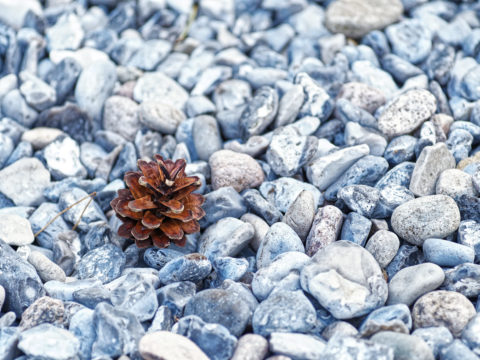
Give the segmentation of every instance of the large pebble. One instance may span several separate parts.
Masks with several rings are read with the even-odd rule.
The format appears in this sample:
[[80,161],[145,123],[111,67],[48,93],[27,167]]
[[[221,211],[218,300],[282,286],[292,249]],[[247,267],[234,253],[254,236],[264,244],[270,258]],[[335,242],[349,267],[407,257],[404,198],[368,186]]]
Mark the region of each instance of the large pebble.
[[0,192],[12,199],[17,206],[35,206],[41,204],[44,200],[43,191],[50,183],[50,173],[38,159],[34,158],[22,158],[11,165],[0,170]]
[[27,245],[33,243],[34,238],[31,226],[29,221],[17,215],[5,215],[0,218],[0,239],[10,245],[19,246]]
[[463,329],[476,314],[474,307],[470,301],[463,295],[459,293],[450,291],[439,290],[430,292],[424,295],[415,302],[412,312],[412,316],[415,328],[422,328],[434,326],[444,326],[448,328],[455,337],[460,336]]
[[391,331],[382,331],[371,337],[371,341],[382,344],[394,349],[395,359],[428,360],[434,360],[433,352],[425,342],[421,338],[409,335]]
[[174,134],[179,124],[186,119],[185,115],[182,111],[166,102],[161,98],[157,99],[153,99],[144,101],[140,105],[138,113],[141,124],[153,130],[158,131],[164,134]]
[[264,174],[262,169],[258,163],[250,156],[246,154],[237,153],[230,150],[219,150],[210,157],[209,162],[212,174],[212,185],[215,190],[222,187],[231,186],[236,190],[240,192],[248,188],[260,186],[264,179]]
[[441,266],[452,267],[466,263],[473,263],[475,256],[475,252],[471,247],[446,240],[440,239],[430,238],[425,240],[422,247],[425,258],[425,260]]
[[426,238],[443,238],[451,234],[459,227],[460,221],[460,213],[457,205],[453,199],[448,196],[442,195],[433,195],[431,196],[426,196],[409,201],[397,207],[394,211],[391,218],[392,226],[396,234],[403,239],[415,245],[422,245]]
[[452,156],[445,143],[439,143],[432,146],[426,146],[422,151],[416,162],[412,175],[409,188],[415,195],[420,196],[431,195],[435,194],[435,188],[439,175],[445,170],[454,168],[456,163],[454,157]]
[[366,2],[355,0],[341,0],[330,4],[326,12],[326,25],[329,30],[335,33],[339,32],[344,34],[349,37],[360,38],[373,30],[381,29],[388,25],[397,21],[400,17],[403,11],[402,2],[397,0],[393,1],[383,0],[378,0]]
[[87,174],[87,171],[80,160],[80,148],[75,140],[65,135],[61,135],[43,149],[43,158],[45,159],[46,165],[52,176],[55,180],[61,180],[65,178],[76,177],[84,178]]
[[359,329],[362,337],[368,337],[378,332],[385,331],[393,331],[399,333],[409,334],[412,327],[412,320],[409,308],[404,304],[399,304],[395,305],[385,306],[371,312],[362,323]]
[[345,359],[355,359],[359,358],[375,360],[394,360],[394,351],[391,347],[375,342],[357,338],[352,336],[334,336],[328,342],[322,355],[322,359],[328,360]]
[[273,294],[260,304],[256,309],[253,315],[252,324],[254,333],[264,336],[267,336],[275,332],[289,332],[306,333],[312,330],[315,325],[316,319],[316,313],[312,304],[302,291],[287,291]]
[[382,113],[378,119],[378,126],[384,135],[391,137],[407,134],[419,127],[423,122],[429,119],[436,109],[436,101],[434,96],[429,92],[425,90],[419,90],[415,89],[407,92],[399,96],[391,103],[387,107]]
[[364,248],[372,254],[379,264],[381,268],[385,268],[393,259],[395,255],[396,255],[400,245],[400,241],[395,233],[385,230],[378,230],[375,234],[371,236]]
[[227,187],[223,187],[209,193],[205,197],[205,202],[202,206],[206,214],[200,221],[200,225],[204,228],[213,223],[217,222],[217,221],[226,217],[234,217],[238,218],[248,211],[243,198],[233,187],[229,186]]
[[333,243],[316,253],[311,264],[305,266],[301,273],[301,284],[303,289],[308,292],[324,307],[338,319],[347,319],[363,315],[383,305],[387,301],[388,288],[379,265],[371,254],[363,248],[349,241],[340,240]]
[[442,172],[438,178],[436,184],[435,193],[447,195],[455,199],[460,197],[463,195],[469,196],[471,197],[478,196],[478,193],[474,186],[471,175],[465,172],[458,169],[447,169]]
[[217,121],[214,117],[204,115],[196,117],[193,121],[193,127],[192,127],[195,152],[200,160],[208,161],[209,159],[214,153],[222,148],[222,141]]
[[142,357],[147,360],[154,360],[158,359],[171,360],[188,360],[192,359],[205,360],[209,359],[201,349],[194,343],[186,337],[167,331],[158,331],[144,335],[140,340],[139,345],[139,351]]
[[419,265],[409,266],[399,271],[390,279],[389,285],[388,305],[402,303],[410,306],[418,298],[423,295],[438,288],[443,282],[445,278],[445,275],[442,269],[437,265],[430,263],[424,263]]

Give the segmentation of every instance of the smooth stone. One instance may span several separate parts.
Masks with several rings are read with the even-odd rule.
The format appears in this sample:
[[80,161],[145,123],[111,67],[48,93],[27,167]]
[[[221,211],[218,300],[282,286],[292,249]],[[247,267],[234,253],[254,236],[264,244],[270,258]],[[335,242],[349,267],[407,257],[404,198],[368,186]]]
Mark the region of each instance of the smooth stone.
[[193,130],[193,141],[196,154],[200,160],[208,161],[213,154],[222,148],[222,142],[218,125],[216,120],[213,116],[202,115],[194,118],[192,132]]
[[292,333],[275,332],[270,334],[269,347],[271,353],[287,356],[293,359],[300,358],[310,360],[321,358],[325,347],[325,342],[319,338],[311,335]]
[[364,144],[338,150],[334,152],[312,160],[309,164],[306,165],[306,173],[308,180],[322,191],[327,189],[331,185],[340,178],[340,176],[358,160],[364,156],[369,154],[369,146]]
[[425,240],[422,247],[425,258],[425,260],[436,264],[440,266],[452,267],[466,263],[473,263],[475,256],[474,249],[468,246],[459,244],[451,241],[440,239],[430,238]]
[[182,315],[185,306],[188,302],[196,293],[196,286],[193,282],[187,281],[173,283],[163,286],[156,291],[159,306],[166,306],[169,308],[173,315],[178,317]]
[[179,281],[186,281],[199,282],[208,276],[212,269],[211,263],[205,256],[198,253],[193,253],[176,258],[167,263],[159,272],[159,276],[161,284],[168,284]]
[[403,303],[409,306],[414,303],[415,300],[421,296],[440,287],[445,279],[445,275],[443,271],[439,266],[432,263],[423,263],[418,265],[408,266],[398,271],[389,281],[389,294],[387,302],[388,305]]
[[[410,133],[421,125],[425,121],[429,119],[436,109],[436,101],[434,96],[429,91],[415,89],[406,92],[399,96],[387,106],[378,119],[378,126],[380,131],[385,135],[389,137],[393,137]],[[408,111],[404,110],[408,107]]]
[[347,337],[351,336],[354,337],[358,335],[358,330],[352,325],[348,322],[344,321],[335,321],[325,327],[321,334],[324,339],[329,340],[334,337]]
[[182,110],[168,103],[162,98],[157,98],[143,101],[138,108],[138,117],[141,124],[153,130],[158,131],[163,134],[174,134],[179,124],[186,119],[185,115]]
[[251,286],[252,286],[252,291],[258,300],[263,301],[274,292],[287,290],[292,291],[301,289],[300,282],[300,278],[299,274],[305,265],[310,262],[310,258],[306,255],[297,251],[292,251],[280,254],[267,266],[261,268],[254,274]]
[[234,218],[232,217],[227,217],[220,220],[216,223],[208,227],[200,237],[198,245],[198,251],[209,259],[213,260],[215,258],[228,256],[233,257],[237,255],[247,246],[254,236],[254,227],[250,224]]
[[434,360],[433,352],[421,338],[396,332],[388,331],[382,331],[372,336],[370,340],[390,347],[394,349],[394,353],[395,359],[404,360],[410,359],[415,360]]
[[411,335],[416,336],[421,338],[425,341],[432,351],[435,358],[437,358],[441,349],[453,341],[453,336],[447,328],[443,326],[437,327],[420,328],[413,331]]
[[283,217],[282,221],[291,227],[295,231],[302,241],[305,241],[314,221],[315,213],[315,205],[314,198],[312,193],[306,190],[301,192],[290,206]]
[[206,215],[200,221],[201,228],[205,228],[221,219],[228,217],[234,217],[238,218],[247,212],[246,204],[243,198],[234,188],[229,186],[230,187],[223,187],[209,193],[205,197],[205,201],[202,207],[205,211]]
[[435,193],[447,195],[455,199],[463,195],[474,197],[474,196],[478,196],[478,192],[475,188],[472,180],[472,176],[465,172],[458,169],[447,169],[442,172],[438,178],[436,185]]
[[252,98],[248,101],[247,105],[240,118],[240,126],[243,138],[247,140],[250,136],[259,135],[273,122],[278,110],[278,96],[277,91],[272,88],[267,86],[263,86],[257,90]]
[[222,289],[207,289],[198,293],[189,300],[185,307],[184,316],[192,315],[196,315],[206,322],[219,324],[224,326],[229,330],[231,334],[238,337],[243,333],[252,316],[252,310],[246,301],[235,294],[229,291]]
[[340,239],[345,240],[351,241],[359,245],[364,246],[370,232],[372,225],[371,221],[363,216],[355,212],[352,212],[347,215],[343,224]]
[[478,356],[467,347],[461,340],[455,339],[451,343],[440,350],[440,360],[453,360],[457,359],[474,360],[478,359]]
[[327,9],[325,23],[328,29],[334,33],[342,33],[349,37],[356,38],[360,38],[373,30],[382,29],[388,25],[397,21],[400,17],[403,11],[402,1],[395,1],[391,2],[383,0],[377,0],[366,3],[354,0],[342,0],[331,4]]
[[105,130],[108,130],[119,134],[128,140],[133,140],[140,127],[138,112],[139,106],[134,101],[129,98],[121,96],[112,96],[105,100],[102,123]]
[[218,111],[225,110],[233,110],[238,107],[244,105],[252,96],[251,92],[251,88],[248,82],[242,80],[236,79],[231,79],[225,81],[218,85],[214,91],[213,97],[216,107]]
[[135,86],[133,95],[135,101],[141,103],[148,100],[161,99],[163,103],[169,104],[174,107],[181,110],[183,109],[185,104],[188,99],[188,93],[175,81],[166,75],[160,72],[154,72],[150,73],[147,73],[139,78]]
[[19,246],[27,245],[33,243],[34,239],[32,229],[29,221],[17,215],[5,215],[0,218],[0,239],[10,245]]
[[97,279],[104,283],[110,282],[120,276],[122,270],[125,264],[125,255],[120,248],[112,244],[106,244],[102,246],[89,251],[82,257],[77,266],[78,276],[81,279]]
[[463,295],[456,292],[441,290],[437,290],[428,293],[424,295],[415,302],[412,312],[412,316],[415,329],[436,326],[446,326],[451,332],[453,336],[457,337],[461,335],[462,331],[468,323],[476,314],[475,310],[471,302]]
[[[275,332],[284,332],[307,333],[312,330],[315,325],[316,319],[316,315],[314,307],[302,291],[287,291],[273,294],[261,303],[255,310],[252,320],[253,332],[263,336],[267,336]],[[295,308],[290,305],[295,303]]]
[[394,349],[388,346],[375,342],[357,338],[352,336],[347,336],[343,337],[339,336],[335,336],[330,339],[325,348],[322,358],[326,360],[344,359],[354,359],[360,356],[365,359],[371,359],[394,360]]
[[259,269],[269,265],[280,254],[290,251],[296,251],[304,253],[305,249],[301,240],[292,228],[283,222],[279,222],[272,225],[266,234],[258,249],[256,257],[257,262],[257,266]]
[[398,333],[409,334],[412,327],[412,320],[409,308],[404,304],[398,304],[383,307],[373,311],[366,317],[360,326],[359,331],[363,337],[369,337],[377,333],[385,331],[390,331]]
[[54,360],[67,360],[77,357],[80,347],[80,342],[71,332],[49,324],[42,324],[28,330],[22,332],[19,339],[18,348],[27,355],[33,358],[46,358]]
[[267,200],[274,204],[277,209],[285,213],[301,192],[305,190],[313,193],[315,208],[323,203],[323,198],[321,192],[316,187],[311,184],[288,177],[282,177],[272,181],[264,181],[260,186],[259,191]]
[[2,99],[1,108],[3,115],[14,120],[21,125],[27,127],[32,127],[36,121],[38,117],[37,111],[28,105],[26,101],[23,97],[18,89],[14,89],[6,94]]
[[214,189],[216,190],[222,187],[231,186],[239,192],[245,189],[261,185],[264,180],[264,173],[260,166],[251,156],[234,152],[230,150],[220,150],[213,153],[209,160],[209,164],[212,172],[212,184]]
[[465,263],[457,266],[452,269],[445,270],[445,280],[443,284],[442,283],[442,288],[449,291],[454,291],[460,293],[469,298],[479,297],[480,293],[480,265],[476,264],[469,263]]
[[249,245],[251,246],[253,250],[257,251],[267,232],[268,232],[269,226],[263,219],[256,215],[250,213],[246,213],[239,219],[252,225],[254,229],[254,233],[253,237],[250,241]]
[[245,143],[241,143],[237,140],[233,140],[224,144],[224,149],[233,151],[239,153],[243,153],[251,156],[255,158],[265,152],[269,145],[270,141],[266,137],[262,136],[251,136]]
[[237,342],[236,337],[231,335],[227,328],[219,324],[211,324],[204,322],[200,317],[193,315],[182,317],[173,327],[171,331],[187,337],[200,347],[209,358],[213,360],[230,360]]
[[456,161],[444,143],[439,143],[432,146],[428,146],[423,149],[416,163],[411,179],[409,188],[414,194],[418,196],[433,195],[435,192],[435,186],[438,178],[444,170],[455,168]]
[[14,201],[15,205],[20,206],[35,206],[41,204],[44,200],[43,191],[50,183],[50,173],[38,159],[34,158],[23,158],[0,170],[0,192],[9,198]]
[[297,116],[304,101],[305,95],[302,86],[298,85],[293,85],[281,98],[279,104],[278,113],[274,123],[275,128],[287,125],[294,122]]
[[391,166],[396,166],[402,163],[407,161],[411,161],[415,155],[415,149],[417,142],[417,138],[410,135],[402,135],[392,139],[387,146],[383,155],[386,160],[388,161]]
[[392,227],[397,235],[412,244],[421,246],[426,238],[444,238],[457,230],[460,223],[460,213],[457,205],[453,199],[444,195],[434,195],[430,196],[424,196],[407,202],[399,206],[394,210],[391,220]]
[[393,259],[397,253],[400,245],[400,242],[396,234],[387,230],[380,230],[376,232],[369,238],[365,248],[368,251],[372,254],[379,264],[381,268],[386,268]]
[[56,138],[53,142],[46,146],[43,150],[43,158],[45,159],[46,165],[54,179],[59,180],[70,177],[76,177],[83,178],[87,176],[87,171],[80,160],[80,148],[75,140],[67,136],[61,136]]
[[324,248],[338,239],[340,234],[343,222],[343,214],[341,210],[332,205],[326,205],[318,210],[315,216],[306,240],[305,246],[307,255],[312,256],[316,254],[320,250]]
[[361,82],[349,82],[344,84],[343,84],[337,96],[339,100],[340,99],[346,99],[355,106],[362,108],[370,113],[374,113],[377,108],[384,104],[386,100],[384,95],[382,91]]
[[268,353],[268,341],[263,337],[259,335],[255,334],[246,334],[241,336],[238,340],[236,348],[231,360],[242,360],[246,359],[251,360],[263,360]]
[[96,62],[84,68],[80,74],[75,89],[75,98],[79,107],[91,116],[94,120],[100,120],[101,118],[103,106],[105,101],[110,95],[117,77],[116,73],[115,66],[111,61],[104,61],[100,62]]
[[149,360],[163,359],[166,360],[187,360],[191,359],[206,360],[210,359],[207,356],[196,344],[186,337],[181,335],[166,331],[158,331],[144,335],[140,340],[139,345],[139,352],[144,359]]
[[363,248],[349,241],[339,240],[318,251],[312,258],[313,262],[302,269],[301,276],[301,284],[303,289],[310,294],[337,319],[347,319],[364,315],[386,303],[388,292],[388,288],[379,265],[371,254]]
[[[350,146],[362,144],[367,144],[370,149],[370,154],[376,156],[383,156],[387,145],[387,141],[384,136],[376,132],[371,130],[367,127],[370,123],[365,124],[361,123],[362,125],[352,121],[348,121],[345,127],[344,138],[345,144]],[[376,121],[372,119],[372,123],[376,125]]]
[[64,270],[54,262],[41,253],[36,251],[32,251],[28,258],[28,262],[34,266],[36,270],[43,282],[46,282],[52,280],[61,281],[65,281],[66,277]]
[[339,201],[343,201],[344,204],[351,210],[356,212],[365,217],[370,218],[372,217],[379,203],[380,197],[380,192],[378,189],[365,185],[351,185],[343,188],[337,194]]

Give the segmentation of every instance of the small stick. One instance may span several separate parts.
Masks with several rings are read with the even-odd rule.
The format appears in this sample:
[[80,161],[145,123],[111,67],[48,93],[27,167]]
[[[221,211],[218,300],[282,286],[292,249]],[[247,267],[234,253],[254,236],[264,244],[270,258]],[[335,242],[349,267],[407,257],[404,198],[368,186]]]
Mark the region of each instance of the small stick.
[[86,210],[92,201],[93,200],[93,196],[92,198],[91,196],[88,202],[84,208],[77,221],[73,227],[72,230],[73,232],[76,229],[80,222]]
[[[87,208],[94,196],[96,196],[96,192],[92,192],[86,196],[69,206],[65,209],[60,212],[53,218],[43,227],[36,233],[35,232],[34,237],[36,237],[42,232],[52,223],[60,216],[84,200],[90,197],[90,201],[87,205]],[[73,229],[74,230],[78,224],[80,220],[79,218]],[[83,215],[86,209],[86,206],[85,208],[80,216],[80,219]]]
[[182,33],[180,35],[175,42],[178,43],[184,40],[187,36],[190,30],[191,26],[197,15],[198,11],[198,4],[194,4],[192,7],[192,10],[190,14],[184,29]]

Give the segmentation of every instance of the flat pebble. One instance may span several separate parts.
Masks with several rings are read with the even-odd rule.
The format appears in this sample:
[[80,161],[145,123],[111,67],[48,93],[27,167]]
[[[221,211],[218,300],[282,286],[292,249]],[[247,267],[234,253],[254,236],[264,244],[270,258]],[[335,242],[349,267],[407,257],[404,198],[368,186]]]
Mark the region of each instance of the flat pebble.
[[43,282],[46,282],[52,280],[61,281],[65,281],[66,277],[64,270],[59,266],[41,253],[36,251],[32,251],[28,257],[28,261],[34,266],[36,270]]
[[460,213],[457,205],[453,199],[448,196],[442,195],[433,195],[431,196],[426,196],[409,201],[397,207],[394,211],[391,218],[392,226],[396,234],[400,237],[415,245],[422,245],[427,238],[442,238],[447,236],[457,230],[460,223]]
[[412,312],[412,316],[415,328],[423,328],[433,326],[445,326],[451,331],[452,335],[456,337],[460,336],[463,330],[468,323],[475,315],[475,310],[471,302],[463,295],[459,293],[450,291],[439,290],[430,292],[424,295],[415,302]]
[[[387,285],[378,264],[371,254],[363,248],[349,241],[339,240],[329,245],[315,254],[313,262],[302,269],[301,276],[301,284],[303,289],[309,293],[324,307],[338,319],[347,319],[366,314],[386,303],[388,292]],[[332,288],[333,283],[338,284]]]
[[139,345],[139,351],[142,357],[147,360],[161,359],[170,360],[186,360],[190,359],[207,360],[207,356],[197,345],[187,338],[181,335],[166,331],[159,331],[144,335],[140,340]]
[[161,284],[167,284],[179,281],[186,281],[199,282],[208,276],[212,269],[210,261],[203,255],[197,253],[193,253],[176,258],[167,263],[159,272],[159,276]]

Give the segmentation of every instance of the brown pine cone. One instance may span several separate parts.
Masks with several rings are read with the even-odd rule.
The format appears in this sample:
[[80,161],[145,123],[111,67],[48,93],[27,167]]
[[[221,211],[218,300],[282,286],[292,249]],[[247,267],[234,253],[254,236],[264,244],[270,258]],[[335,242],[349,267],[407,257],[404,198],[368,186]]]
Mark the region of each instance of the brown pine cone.
[[165,160],[159,155],[155,155],[155,161],[148,162],[143,160],[138,160],[137,164],[141,171],[131,171],[126,173],[124,178],[127,188],[118,191],[118,196],[109,203],[123,223],[117,232],[120,236],[134,240],[138,248],[145,248],[153,245],[160,248],[165,248],[172,242],[179,246],[184,246],[186,242],[186,235],[200,231],[200,226],[198,222],[205,214],[201,206],[204,201],[203,195],[191,193],[201,186],[200,180],[197,176],[187,177],[184,171],[186,164],[185,160],[181,159],[175,161]]

